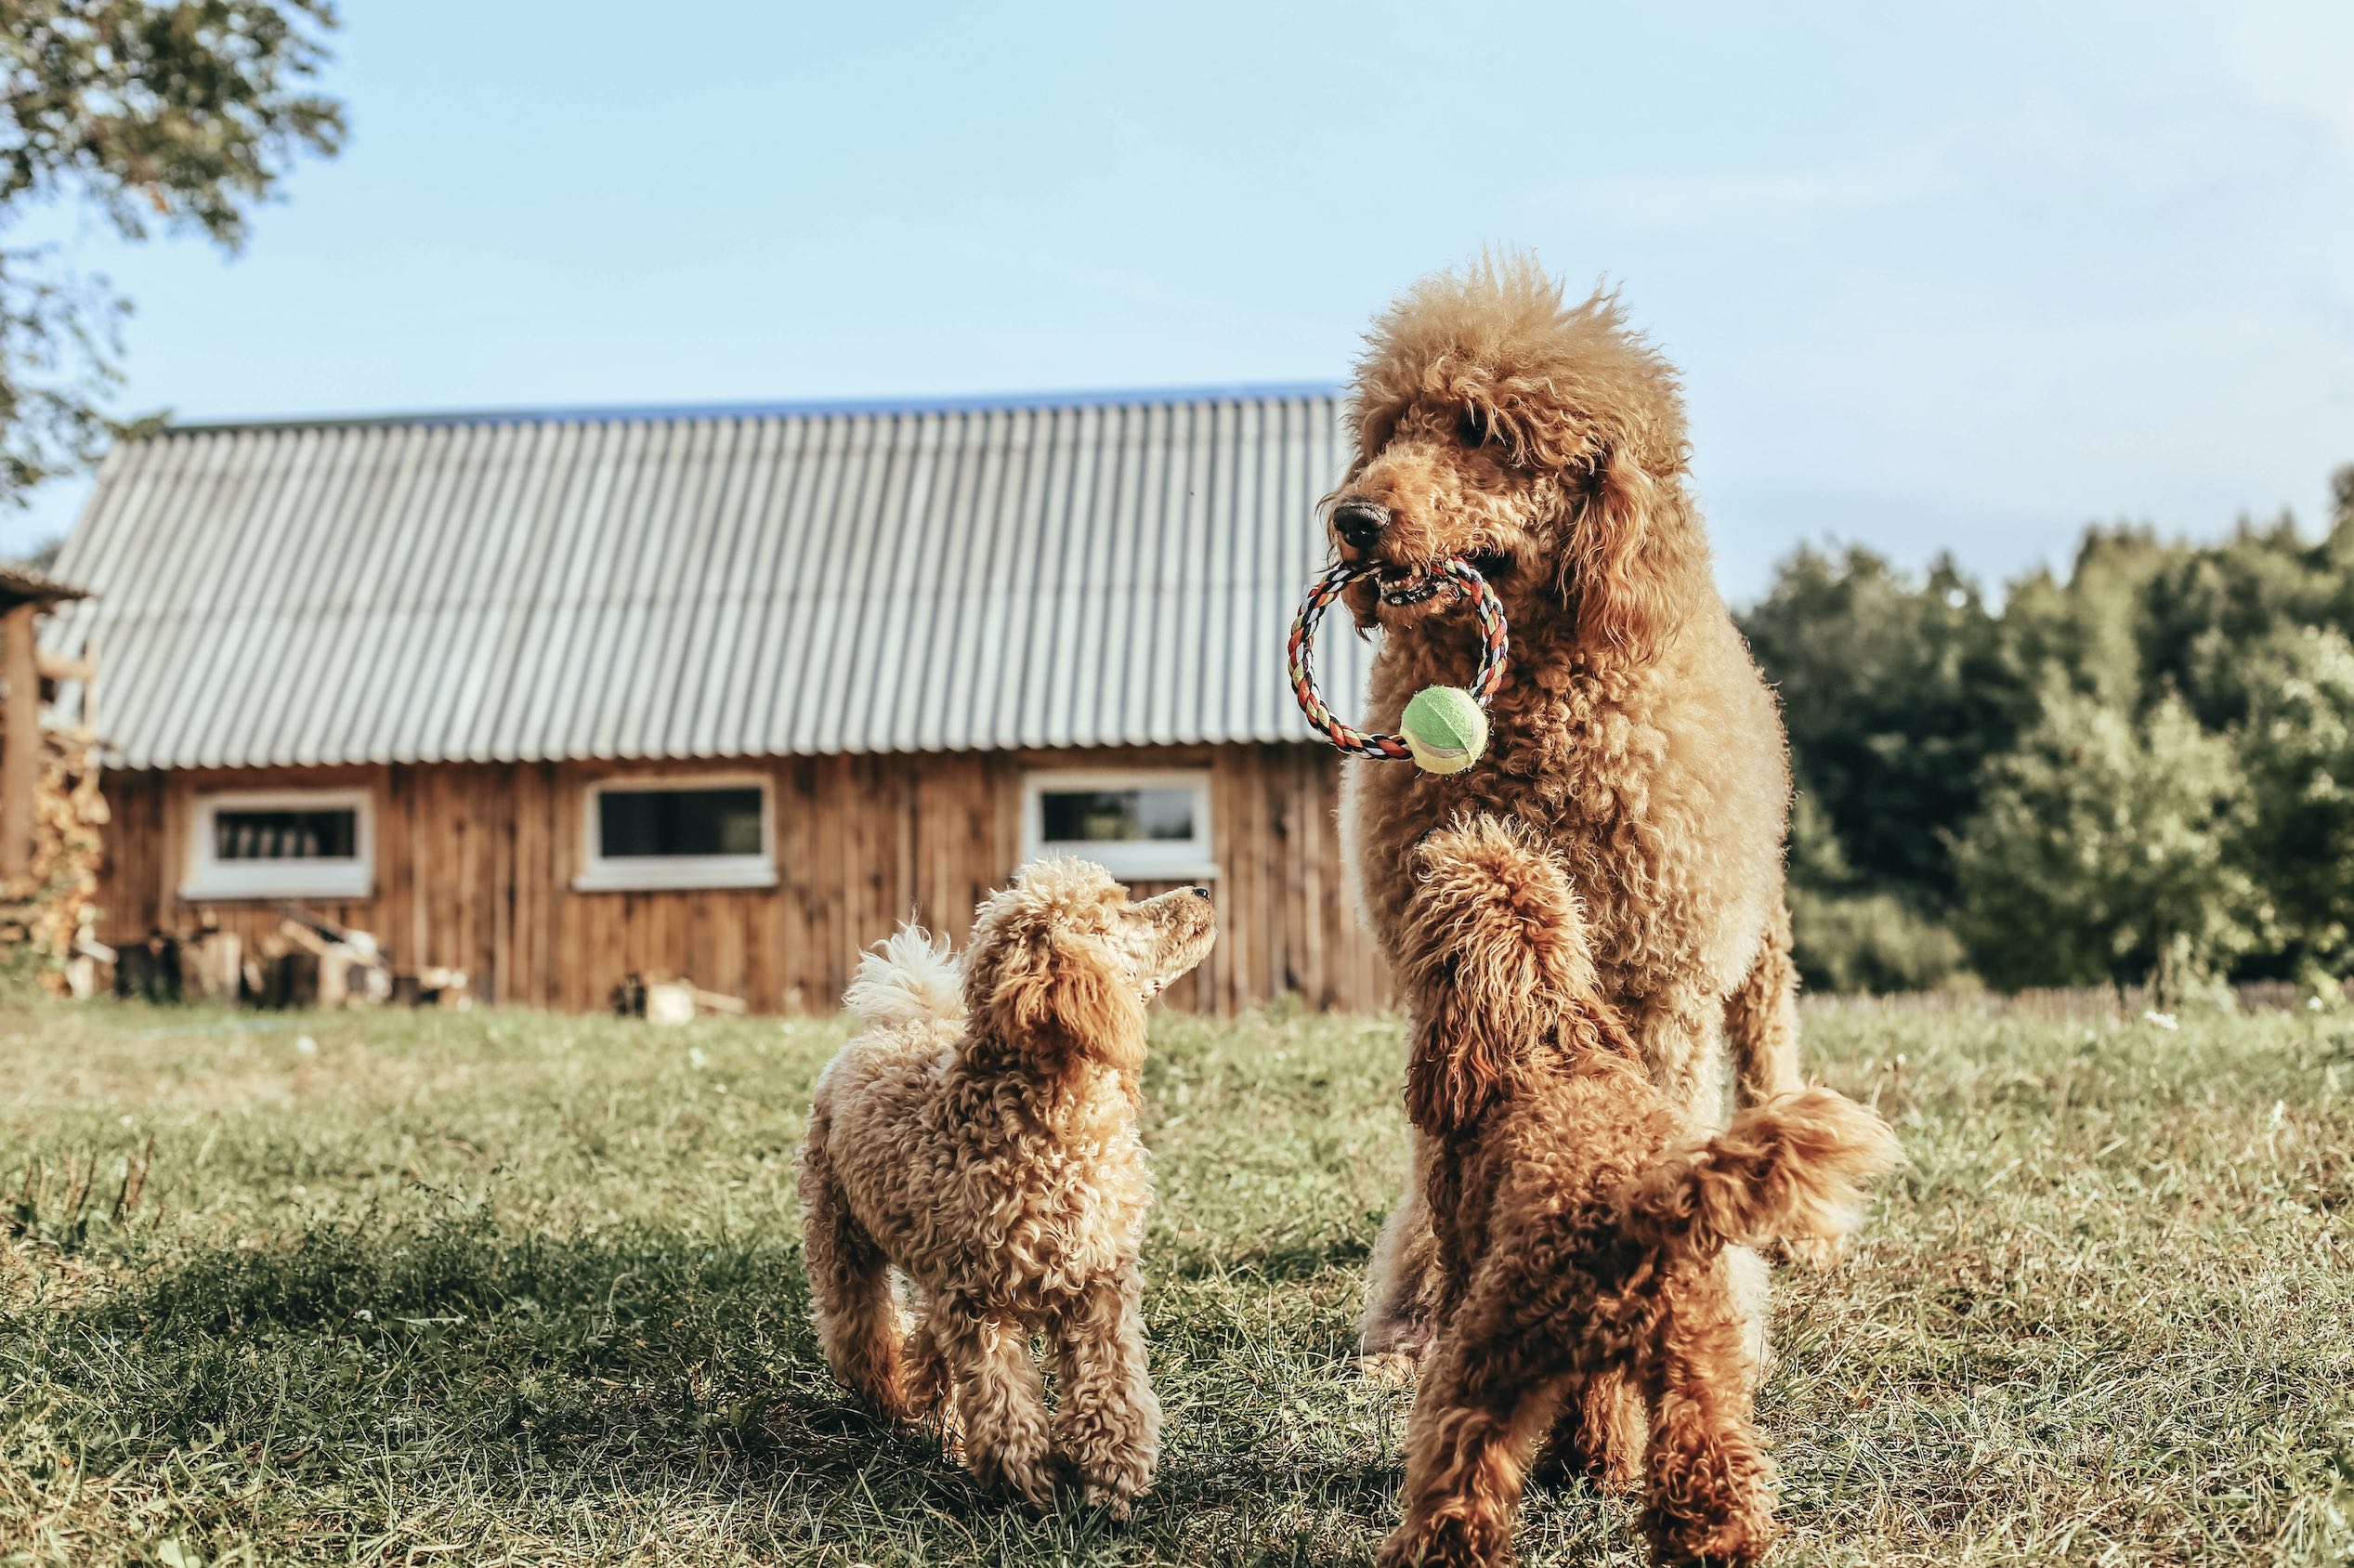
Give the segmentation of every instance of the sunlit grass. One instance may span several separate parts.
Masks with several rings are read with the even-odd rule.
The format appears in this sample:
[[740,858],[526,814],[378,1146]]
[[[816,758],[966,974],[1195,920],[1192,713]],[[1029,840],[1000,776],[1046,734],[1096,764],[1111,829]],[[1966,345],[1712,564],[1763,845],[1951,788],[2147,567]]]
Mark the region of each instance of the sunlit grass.
[[[1147,1080],[1160,1198],[1146,1257],[1157,1379],[1169,1416],[1162,1479],[1131,1526],[1079,1513],[1037,1521],[979,1495],[923,1444],[877,1430],[836,1391],[813,1352],[790,1171],[812,1076],[844,1034],[836,1023],[719,1022],[665,1033],[611,1020],[436,1013],[272,1018],[98,1006],[13,1014],[0,1054],[0,1562],[1288,1563],[1363,1561],[1392,1518],[1406,1396],[1360,1382],[1348,1361],[1364,1259],[1403,1168],[1394,1021],[1275,1017],[1223,1025],[1163,1016]],[[1831,1276],[1783,1275],[1779,1369],[1763,1405],[1785,1475],[1787,1563],[2344,1563],[2354,1541],[2354,1024],[2308,1015],[2112,1027],[1825,1005],[1808,1015],[1816,1070],[1895,1119],[1915,1161],[1885,1192],[1851,1262]],[[1578,1489],[1532,1496],[1521,1538],[1527,1562],[1638,1561],[1626,1504]],[[145,1190],[117,1217],[126,1170],[145,1166]]]

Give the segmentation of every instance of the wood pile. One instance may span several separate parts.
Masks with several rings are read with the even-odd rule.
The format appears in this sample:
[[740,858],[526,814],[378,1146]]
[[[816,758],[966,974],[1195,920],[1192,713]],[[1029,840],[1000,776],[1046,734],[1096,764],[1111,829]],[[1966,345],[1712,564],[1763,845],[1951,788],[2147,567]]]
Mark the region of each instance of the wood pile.
[[103,833],[110,813],[101,792],[97,738],[85,728],[44,728],[34,794],[33,830],[29,866],[0,889],[0,944],[22,946],[34,955],[43,987],[60,996],[77,994],[76,983],[95,988],[98,964],[113,962],[114,953],[94,940]]
[[114,990],[122,996],[158,1002],[207,1002],[269,1009],[346,1009],[385,1006],[470,1008],[467,972],[441,966],[399,970],[373,934],[335,922],[293,905],[283,905],[279,928],[247,947],[236,933],[222,930],[208,913],[195,931],[156,932],[114,955]]
[[631,973],[614,987],[609,1000],[616,1015],[641,1018],[656,1026],[682,1025],[700,1015],[743,1016],[749,1010],[744,999],[701,989],[684,978],[660,973]]

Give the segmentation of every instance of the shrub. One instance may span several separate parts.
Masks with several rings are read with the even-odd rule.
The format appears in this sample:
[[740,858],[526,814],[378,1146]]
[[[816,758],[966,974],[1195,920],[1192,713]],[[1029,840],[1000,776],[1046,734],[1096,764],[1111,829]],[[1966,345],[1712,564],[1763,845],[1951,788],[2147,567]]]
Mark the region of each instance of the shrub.
[[1976,982],[1966,967],[1967,953],[1955,933],[1890,894],[1824,894],[1796,886],[1790,892],[1795,959],[1807,988],[1824,992],[1883,994],[1967,987]]

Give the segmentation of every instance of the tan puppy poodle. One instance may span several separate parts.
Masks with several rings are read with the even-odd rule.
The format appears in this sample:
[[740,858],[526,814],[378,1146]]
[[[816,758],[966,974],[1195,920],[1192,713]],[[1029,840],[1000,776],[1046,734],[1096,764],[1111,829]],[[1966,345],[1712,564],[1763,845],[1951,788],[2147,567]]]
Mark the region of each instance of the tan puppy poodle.
[[[943,947],[909,928],[864,960],[844,1001],[868,1026],[821,1073],[799,1172],[806,1259],[821,1342],[834,1374],[894,1418],[942,1420],[975,1475],[1042,1508],[1062,1480],[1124,1517],[1157,1466],[1159,1414],[1146,1371],[1138,1260],[1151,1185],[1137,1121],[1147,1004],[1204,958],[1215,937],[1209,892],[1195,887],[1136,902],[1099,867],[1073,858],[1040,862],[983,905],[960,975]],[[1028,1344],[1034,1331],[1048,1337],[1055,1361],[1060,1400],[1050,1417]],[[895,1268],[911,1287],[913,1328],[905,1331],[890,1277]]]
[[1714,1136],[1648,1079],[1639,1047],[1599,991],[1582,916],[1563,869],[1527,829],[1479,817],[1430,835],[1412,858],[1416,882],[1401,912],[1416,1008],[1408,1112],[1432,1148],[1424,1196],[1436,1240],[1436,1340],[1426,1361],[1406,1441],[1406,1518],[1381,1551],[1382,1568],[1506,1563],[1524,1472],[1537,1446],[1599,1379],[1631,1388],[1647,1419],[1643,1522],[1658,1563],[1757,1562],[1772,1541],[1771,1467],[1750,1421],[1760,1370],[1726,1257],[1735,1244],[1838,1237],[1851,1222],[1861,1183],[1898,1162],[1894,1135],[1870,1112],[1824,1088],[1785,1094],[1742,1112]]

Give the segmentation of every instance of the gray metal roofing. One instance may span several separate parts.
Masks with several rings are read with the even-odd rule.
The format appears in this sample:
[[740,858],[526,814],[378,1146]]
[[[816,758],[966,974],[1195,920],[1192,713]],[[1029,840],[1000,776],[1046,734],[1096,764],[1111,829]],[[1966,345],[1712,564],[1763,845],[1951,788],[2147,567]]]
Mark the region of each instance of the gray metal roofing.
[[[897,405],[412,416],[172,429],[112,452],[57,570],[98,596],[59,608],[44,635],[53,647],[99,663],[97,720],[124,766],[146,767],[701,757],[1306,739],[1284,676],[1282,644],[1294,604],[1326,556],[1314,508],[1344,463],[1335,393],[1297,387]],[[1322,641],[1323,684],[1344,712],[1362,686],[1367,648],[1339,624]]]

